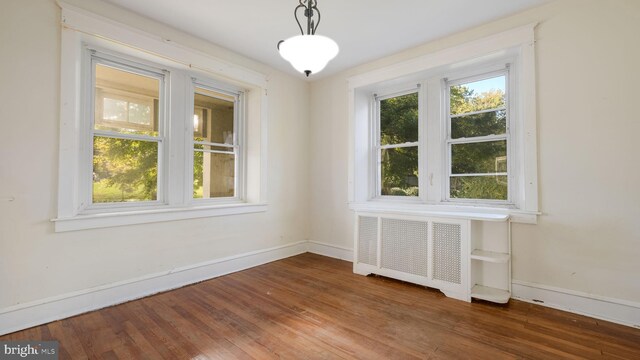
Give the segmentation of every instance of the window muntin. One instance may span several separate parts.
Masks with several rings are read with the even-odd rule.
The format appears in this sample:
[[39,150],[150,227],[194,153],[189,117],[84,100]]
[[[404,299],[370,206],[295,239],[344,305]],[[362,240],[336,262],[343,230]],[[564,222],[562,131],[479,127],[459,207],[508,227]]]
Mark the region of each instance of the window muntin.
[[127,64],[105,59],[93,54],[91,58],[91,81],[93,93],[90,133],[91,149],[91,187],[90,206],[136,203],[149,203],[162,201],[161,167],[161,160],[163,144],[162,130],[160,126],[160,105],[163,101],[164,73],[145,70]]
[[418,148],[419,134],[419,94],[416,88],[407,92],[375,97],[377,113],[377,129],[376,150],[378,162],[377,175],[378,182],[377,191],[377,196],[404,196],[415,197],[419,196],[418,172],[419,164]]
[[196,84],[194,93],[193,128],[193,199],[233,198],[237,196],[237,174],[239,155],[239,148],[237,144],[237,114],[238,94],[229,94],[224,91],[211,88]]
[[449,201],[469,200],[494,201],[506,203],[510,201],[509,186],[509,145],[508,68],[506,70],[454,81],[446,81],[447,125],[446,153],[448,168],[448,177],[446,197]]

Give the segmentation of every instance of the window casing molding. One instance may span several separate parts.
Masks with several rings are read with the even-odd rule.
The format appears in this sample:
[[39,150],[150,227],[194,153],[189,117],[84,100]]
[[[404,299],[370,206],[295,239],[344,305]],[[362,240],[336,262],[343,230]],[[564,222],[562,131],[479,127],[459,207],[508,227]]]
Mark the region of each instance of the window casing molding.
[[[54,220],[56,232],[163,221],[266,211],[267,129],[267,81],[265,76],[192,49],[184,47],[61,2],[62,12],[60,141],[59,164],[58,215]],[[162,144],[158,167],[165,171],[159,171],[157,201],[131,203],[90,205],[87,201],[91,199],[91,185],[90,176],[92,156],[86,147],[91,145],[91,125],[85,119],[93,119],[93,98],[89,107],[84,94],[94,94],[85,79],[92,79],[90,66],[85,66],[97,52],[99,60],[133,67],[138,71],[164,77],[163,96],[169,99],[159,110],[158,137]],[[234,143],[237,153],[235,196],[215,199],[193,199],[193,152],[186,149],[193,149],[193,129],[183,124],[193,117],[193,88],[196,83],[235,96]]]
[[[435,212],[509,214],[514,221],[533,223],[537,221],[538,208],[537,197],[537,172],[534,31],[535,23],[461,45],[349,78],[349,150],[349,202],[352,209],[361,211],[376,210],[416,213]],[[466,81],[476,76],[481,77],[500,71],[508,72],[507,93],[511,95],[508,100],[508,152],[509,200],[492,201],[469,199],[452,199],[448,197],[450,157],[445,155],[448,150],[448,125],[447,82]],[[377,165],[371,155],[372,144],[375,144],[375,108],[372,104],[372,94],[389,94],[405,89],[418,83],[420,103],[419,174],[420,197],[411,199],[400,197],[375,197],[378,184],[376,179]]]

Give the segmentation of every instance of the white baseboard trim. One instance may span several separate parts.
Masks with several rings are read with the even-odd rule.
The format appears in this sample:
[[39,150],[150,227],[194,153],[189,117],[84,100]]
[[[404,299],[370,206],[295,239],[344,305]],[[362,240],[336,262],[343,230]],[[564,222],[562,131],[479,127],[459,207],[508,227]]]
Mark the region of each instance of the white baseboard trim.
[[[50,322],[177,288],[278,260],[308,252],[353,262],[353,250],[348,248],[315,241],[301,241],[286,245],[255,251],[178,268],[163,272],[43,299],[0,309],[0,335],[6,334]],[[629,326],[640,328],[640,303],[605,297],[538,284],[516,280],[512,281],[512,297],[519,300]]]
[[241,254],[206,262],[173,269],[172,270],[74,292],[0,309],[0,335],[6,334],[61,319],[151,295],[213,278],[307,252],[308,242],[303,241],[280,246]]
[[312,241],[308,241],[308,252],[325,256],[353,262],[353,250],[348,248],[338,246],[321,242]]
[[640,303],[601,296],[544,285],[526,282],[517,280],[512,280],[512,297],[519,300],[574,313],[612,322],[633,327],[640,328]]

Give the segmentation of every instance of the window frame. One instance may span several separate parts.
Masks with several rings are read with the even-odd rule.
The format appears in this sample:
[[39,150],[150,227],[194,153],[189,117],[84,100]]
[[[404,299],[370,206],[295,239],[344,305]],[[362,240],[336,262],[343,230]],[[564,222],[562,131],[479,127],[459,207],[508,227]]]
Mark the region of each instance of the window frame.
[[[81,130],[84,144],[82,153],[83,161],[80,167],[82,179],[79,183],[81,189],[81,206],[78,213],[85,214],[103,213],[107,211],[123,211],[138,208],[153,208],[167,204],[166,185],[168,181],[166,172],[167,162],[165,149],[170,141],[165,134],[167,126],[166,111],[169,104],[168,97],[167,80],[168,72],[150,64],[133,60],[126,56],[115,54],[107,50],[91,47],[85,43],[83,61],[83,96],[82,101],[83,113]],[[93,203],[93,174],[94,140],[95,136],[133,140],[158,142],[158,152],[156,188],[156,200],[106,203]],[[158,130],[158,135],[154,137],[142,135],[122,134],[112,131],[95,129],[96,91],[96,76],[95,67],[100,64],[120,70],[154,78],[159,81]]]
[[[404,196],[382,195],[382,149],[389,149],[407,147],[416,147],[418,152],[418,189],[421,185],[420,160],[421,156],[420,152],[421,130],[423,128],[422,121],[423,116],[420,110],[422,99],[420,88],[420,84],[415,84],[415,86],[405,86],[400,89],[389,89],[381,91],[379,95],[376,93],[372,94],[372,117],[373,119],[372,124],[373,136],[371,137],[373,141],[371,145],[375,155],[371,159],[373,166],[371,167],[374,172],[372,176],[374,184],[373,191],[371,199],[385,199],[395,201],[414,201],[420,198],[420,191],[418,196]],[[415,94],[418,96],[418,141],[399,144],[381,145],[381,101],[406,95]]]
[[[511,101],[510,90],[516,87],[511,83],[510,69],[512,63],[507,63],[503,68],[497,70],[481,68],[472,68],[470,72],[474,74],[452,79],[446,77],[442,78],[443,120],[446,135],[443,142],[444,148],[444,162],[446,171],[443,175],[443,182],[444,187],[442,197],[443,201],[451,203],[509,206],[515,206],[513,201],[515,175],[512,169],[514,165],[511,135],[511,130],[517,121],[511,115],[514,106]],[[452,175],[452,149],[454,144],[465,144],[495,141],[506,140],[507,173],[507,200],[501,200],[467,198],[451,198],[450,183]],[[451,139],[451,126],[450,91],[451,86],[469,83],[493,78],[505,75],[505,97],[506,127],[504,135],[493,135],[456,139]],[[483,112],[464,113],[463,115],[468,115]],[[495,111],[499,109],[492,109],[485,112]]]
[[[246,182],[244,174],[245,172],[245,162],[243,146],[246,132],[244,131],[246,124],[245,117],[246,109],[245,94],[243,90],[229,85],[199,76],[200,77],[192,76],[189,94],[187,98],[187,103],[192,105],[188,116],[193,117],[193,112],[195,105],[194,99],[198,88],[215,92],[228,96],[233,97],[234,101],[233,127],[233,145],[208,142],[198,142],[204,145],[208,145],[229,148],[233,148],[234,159],[234,196],[230,197],[202,198],[197,198],[193,197],[193,185],[194,181],[193,174],[194,163],[193,163],[196,141],[194,140],[193,129],[191,129],[187,143],[191,152],[187,151],[188,158],[186,162],[190,170],[188,172],[188,183],[191,184],[188,198],[192,204],[214,204],[235,202],[236,203],[242,202],[246,196],[245,191]],[[212,94],[202,94],[208,96]],[[227,99],[219,98],[223,100]]]

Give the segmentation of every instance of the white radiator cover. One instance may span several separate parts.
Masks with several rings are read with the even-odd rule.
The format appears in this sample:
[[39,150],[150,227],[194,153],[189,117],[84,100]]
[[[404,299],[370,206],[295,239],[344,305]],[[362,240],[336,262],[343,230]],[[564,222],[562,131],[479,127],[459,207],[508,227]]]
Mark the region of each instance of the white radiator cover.
[[374,213],[357,213],[356,222],[354,272],[361,275],[376,274],[439,289],[447,296],[465,301],[471,301],[469,266],[470,220]]

